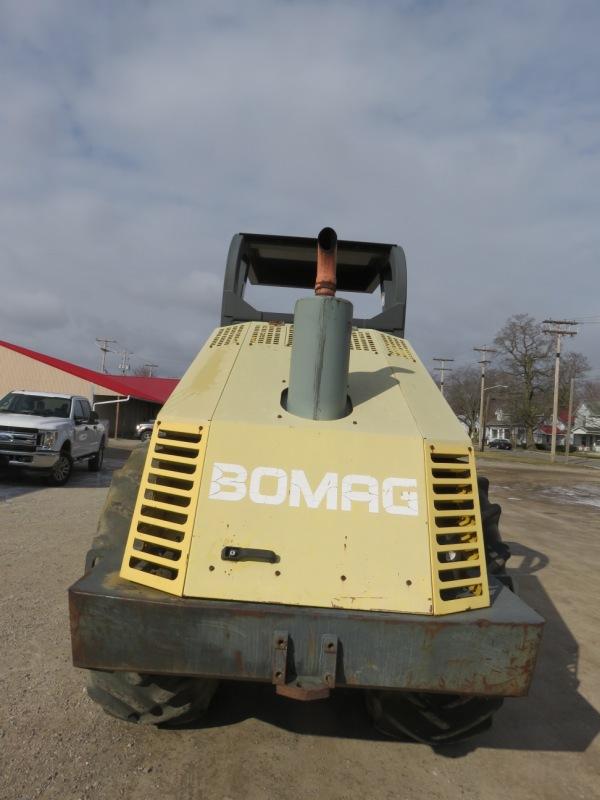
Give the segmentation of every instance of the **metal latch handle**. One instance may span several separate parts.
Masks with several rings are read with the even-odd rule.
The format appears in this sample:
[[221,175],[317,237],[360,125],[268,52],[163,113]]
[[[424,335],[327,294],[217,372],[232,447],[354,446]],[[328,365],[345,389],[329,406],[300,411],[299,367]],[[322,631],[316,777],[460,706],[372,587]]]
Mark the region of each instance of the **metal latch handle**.
[[250,561],[273,563],[279,563],[280,557],[272,550],[249,548],[231,546],[227,546],[222,549],[221,556],[222,560],[235,562]]

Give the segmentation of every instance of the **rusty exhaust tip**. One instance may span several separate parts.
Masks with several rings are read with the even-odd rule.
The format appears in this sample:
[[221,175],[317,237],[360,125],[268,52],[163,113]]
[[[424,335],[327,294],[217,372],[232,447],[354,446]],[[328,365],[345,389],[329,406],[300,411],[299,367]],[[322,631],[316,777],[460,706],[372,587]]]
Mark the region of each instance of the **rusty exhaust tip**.
[[337,235],[334,229],[326,227],[319,232],[317,240],[317,270],[315,288],[315,294],[319,296],[335,296],[336,288],[336,266],[337,244]]

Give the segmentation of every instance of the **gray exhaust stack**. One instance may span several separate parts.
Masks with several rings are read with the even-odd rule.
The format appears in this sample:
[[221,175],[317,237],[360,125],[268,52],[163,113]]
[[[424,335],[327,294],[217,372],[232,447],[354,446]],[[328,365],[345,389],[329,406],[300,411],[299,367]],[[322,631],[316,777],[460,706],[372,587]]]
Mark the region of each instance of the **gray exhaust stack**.
[[301,417],[317,420],[339,419],[348,413],[347,387],[353,307],[350,302],[335,297],[337,236],[332,228],[324,228],[319,234],[317,242],[317,273],[314,297],[297,300],[294,313],[294,330],[286,411]]

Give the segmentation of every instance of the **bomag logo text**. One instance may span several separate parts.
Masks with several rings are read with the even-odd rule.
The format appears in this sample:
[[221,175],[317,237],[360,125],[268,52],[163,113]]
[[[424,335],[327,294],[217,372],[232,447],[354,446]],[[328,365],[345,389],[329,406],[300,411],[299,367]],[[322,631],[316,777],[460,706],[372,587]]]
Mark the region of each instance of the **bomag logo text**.
[[278,505],[286,504],[293,508],[303,507],[313,509],[322,507],[330,511],[351,511],[357,504],[366,507],[371,514],[383,512],[395,515],[418,516],[417,480],[413,478],[387,477],[380,481],[375,477],[364,474],[350,474],[342,476],[334,472],[326,472],[317,484],[310,483],[304,471],[299,469],[286,470],[275,467],[258,466],[249,472],[243,465],[215,462],[212,467],[209,500],[236,502],[247,500],[257,504]]

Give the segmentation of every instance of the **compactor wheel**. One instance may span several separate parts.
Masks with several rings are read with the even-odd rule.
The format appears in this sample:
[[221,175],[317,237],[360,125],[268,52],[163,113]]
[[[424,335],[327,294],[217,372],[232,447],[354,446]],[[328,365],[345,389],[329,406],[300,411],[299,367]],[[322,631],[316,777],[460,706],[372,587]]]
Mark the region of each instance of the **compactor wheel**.
[[[195,679],[187,677],[140,674],[132,672],[112,672],[89,670],[88,676],[87,694],[109,714],[124,720],[140,724],[167,724],[171,726],[184,724],[197,718],[205,711],[219,683],[211,679]],[[125,547],[147,453],[147,444],[133,450],[123,468],[115,472],[94,540],[86,558],[86,571],[93,568],[101,560],[107,559],[115,571],[119,570]]]
[[502,705],[503,697],[483,697],[405,692],[379,691],[369,691],[367,695],[367,707],[377,729],[386,735],[397,738],[407,737],[433,746],[446,744],[462,740],[485,730],[491,725],[491,717]]
[[218,685],[216,680],[184,678],[169,676],[145,675],[129,672],[106,672],[91,670],[88,675],[87,694],[109,714],[123,720],[140,724],[165,724],[170,726],[181,725],[197,719],[207,708]]
[[[435,746],[459,741],[481,732],[490,726],[493,714],[501,707],[504,698],[379,690],[366,692],[367,707],[377,729],[388,736],[403,738],[407,737]],[[499,531],[500,505],[490,503],[488,496],[489,482],[487,478],[478,477],[478,487],[488,574],[493,575],[513,588],[505,568],[511,552],[502,540]]]

